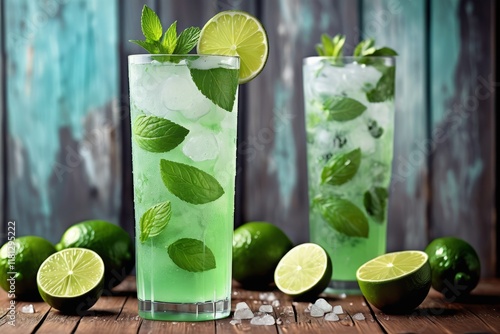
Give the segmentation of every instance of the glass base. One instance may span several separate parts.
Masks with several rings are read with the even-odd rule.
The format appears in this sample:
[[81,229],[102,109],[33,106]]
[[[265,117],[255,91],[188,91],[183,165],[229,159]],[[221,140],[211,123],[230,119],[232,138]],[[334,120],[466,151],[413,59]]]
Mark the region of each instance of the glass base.
[[139,300],[139,316],[145,319],[152,320],[177,321],[201,321],[219,319],[229,317],[231,304],[229,299],[226,299],[212,302],[192,303],[178,303],[160,302]]
[[361,295],[361,291],[357,282],[358,281],[347,281],[334,280],[330,281],[329,286],[323,291],[327,294],[334,295],[342,297],[344,297],[347,295]]

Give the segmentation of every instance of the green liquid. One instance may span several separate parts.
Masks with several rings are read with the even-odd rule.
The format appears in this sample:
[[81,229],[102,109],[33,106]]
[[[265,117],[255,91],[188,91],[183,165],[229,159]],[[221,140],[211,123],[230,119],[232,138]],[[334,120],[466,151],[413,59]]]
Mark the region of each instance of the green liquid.
[[[137,115],[143,114],[166,118],[190,131],[182,143],[171,151],[160,153],[149,152],[140,147],[132,134],[132,147],[135,217],[136,224],[137,296],[140,301],[180,305],[175,311],[139,309],[140,316],[147,319],[187,321],[206,320],[220,318],[230,314],[232,238],[233,232],[236,144],[237,100],[231,112],[225,111],[203,96],[194,85],[186,65],[169,63],[157,64],[134,64],[130,63],[130,92],[132,129]],[[182,200],[169,192],[162,180],[160,170],[161,158],[195,167],[214,177],[223,188],[224,194],[214,201],[204,204],[192,204]],[[216,261],[216,268],[195,273],[176,266],[168,253],[168,246],[183,237],[202,241],[212,252]],[[158,235],[141,242],[138,238],[141,234],[139,223],[142,215],[152,206],[165,201],[171,201],[171,218],[166,228]],[[212,311],[201,312],[187,308],[192,304],[229,302],[229,309],[216,309]]]
[[[386,249],[387,207],[387,199],[383,207],[383,219],[376,219],[370,215],[364,201],[365,192],[373,187],[377,187],[389,190],[393,149],[394,117],[394,102],[392,98],[386,101],[374,103],[367,100],[366,91],[373,89],[383,74],[372,66],[366,66],[350,63],[344,66],[334,66],[319,58],[307,58],[304,63],[304,84],[308,175],[310,207],[309,221],[311,241],[319,244],[325,248],[331,257],[333,266],[332,287],[344,284],[356,287],[356,272],[360,265],[373,258],[384,253]],[[349,201],[359,209],[366,218],[368,233],[367,237],[345,235],[326,218],[314,199],[317,195],[327,199],[338,198]],[[361,162],[355,175],[345,183],[336,185],[321,182],[322,172],[330,159],[347,153],[358,148],[361,150]],[[337,121],[328,118],[328,112],[325,108],[324,101],[333,96],[349,97],[363,104],[366,108],[362,114],[346,121]]]

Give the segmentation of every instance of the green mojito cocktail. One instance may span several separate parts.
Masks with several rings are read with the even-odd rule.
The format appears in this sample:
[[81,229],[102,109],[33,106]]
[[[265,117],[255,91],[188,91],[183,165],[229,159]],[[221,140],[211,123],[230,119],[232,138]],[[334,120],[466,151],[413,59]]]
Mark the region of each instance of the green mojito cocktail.
[[387,208],[393,153],[394,115],[394,82],[395,68],[394,57],[311,57],[304,60],[303,71],[307,149],[308,183],[310,208],[309,221],[311,241],[319,244],[325,248],[332,259],[333,271],[330,287],[337,292],[357,292],[356,273],[358,267],[367,261],[386,252]]
[[[145,41],[132,41],[153,54],[129,56],[129,73],[136,244],[137,295],[139,302],[139,315],[145,319],[183,321],[212,320],[228,316],[231,309],[231,274],[236,162],[238,85],[249,81],[261,71],[267,58],[267,38],[261,24],[247,13],[239,11],[220,12],[201,29],[194,27],[187,28],[178,35],[175,22],[163,33],[159,17],[145,5],[141,19]],[[188,54],[195,45],[199,54]]]

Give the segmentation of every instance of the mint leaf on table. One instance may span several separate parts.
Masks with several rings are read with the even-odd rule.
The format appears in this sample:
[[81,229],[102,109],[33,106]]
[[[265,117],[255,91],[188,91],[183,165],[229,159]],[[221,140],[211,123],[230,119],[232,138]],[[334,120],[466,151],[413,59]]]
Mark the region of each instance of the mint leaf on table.
[[158,235],[165,229],[169,222],[171,217],[171,205],[170,200],[162,203],[157,204],[149,209],[141,216],[139,224],[141,233],[139,238],[141,242],[145,242],[149,238]]
[[235,101],[237,86],[238,88],[239,71],[234,69],[220,68],[216,68],[205,70],[193,68],[189,67],[191,76],[195,84],[202,94],[212,101],[215,104],[227,111],[231,112]]
[[368,221],[365,215],[356,205],[349,201],[338,197],[328,198],[319,197],[314,199],[315,205],[317,205],[324,220],[338,232],[351,237],[360,237],[367,238],[369,233],[369,226]]
[[380,187],[373,187],[365,192],[363,200],[364,206],[366,211],[376,222],[383,223],[384,221],[388,196],[388,192],[387,189]]
[[190,272],[202,272],[216,268],[216,261],[212,251],[200,240],[189,238],[183,238],[176,241],[172,244],[168,246],[168,253],[173,262],[180,268]]
[[178,146],[185,138],[189,131],[189,130],[169,120],[153,116],[139,115],[135,119],[132,131],[136,143],[143,149],[150,152],[167,152]]
[[358,101],[354,99],[348,97],[340,96],[334,96],[326,99],[323,104],[323,109],[329,112],[327,118],[329,120],[333,120],[342,122],[346,121],[351,120],[361,115],[367,108],[367,107]]
[[188,165],[167,160],[161,158],[160,165],[161,177],[168,190],[174,195],[186,202],[193,204],[205,204],[216,200],[224,194],[224,190],[216,179],[207,173],[197,168]]
[[321,184],[327,183],[331,185],[341,185],[347,182],[353,178],[357,172],[359,168],[361,161],[361,150],[358,148],[347,153],[333,156],[327,163],[323,169],[321,175]]
[[390,99],[394,99],[395,90],[394,92],[395,84],[395,66],[390,66],[385,68],[381,77],[377,82],[376,87],[366,93],[368,101],[373,103],[378,102],[383,102]]
[[[141,17],[141,27],[145,40],[131,40],[129,41],[142,47],[151,54],[186,54],[190,52],[198,42],[200,31],[199,27],[191,27],[186,29],[177,36],[177,22],[172,23],[164,34],[161,22],[157,14],[152,9],[145,5],[144,4]],[[167,61],[172,60],[169,58],[156,58],[160,61],[166,60]]]

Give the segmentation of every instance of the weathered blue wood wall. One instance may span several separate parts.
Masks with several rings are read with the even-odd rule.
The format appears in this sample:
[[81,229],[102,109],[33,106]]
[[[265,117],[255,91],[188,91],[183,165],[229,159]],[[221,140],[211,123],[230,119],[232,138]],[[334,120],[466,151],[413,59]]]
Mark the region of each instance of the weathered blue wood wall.
[[[303,57],[316,54],[314,48],[322,32],[347,34],[347,54],[361,38],[375,37],[378,45],[386,45],[398,50],[396,133],[388,235],[388,250],[421,249],[433,238],[445,235],[456,235],[473,243],[482,258],[484,276],[493,276],[498,265],[496,256],[495,157],[495,22],[496,2],[492,0],[255,0],[199,0],[195,1],[157,0],[98,1],[94,0],[1,0],[4,13],[3,31],[6,73],[0,82],[6,85],[5,109],[6,131],[0,138],[8,149],[4,160],[6,185],[0,187],[8,197],[2,218],[17,220],[22,234],[36,233],[55,240],[68,224],[87,218],[104,218],[119,223],[133,233],[133,217],[128,109],[127,55],[144,52],[127,40],[141,38],[139,15],[144,3],[155,9],[166,23],[176,19],[181,28],[193,25],[201,26],[216,12],[227,9],[243,9],[259,17],[266,26],[271,47],[268,64],[260,76],[240,89],[240,109],[237,224],[250,220],[268,220],[284,229],[296,243],[308,241],[307,193],[301,65]],[[53,167],[59,164],[69,168],[61,181]],[[12,43],[12,36],[30,35],[19,46]],[[100,135],[99,141],[90,141],[95,133]]]
[[5,155],[7,204],[3,219],[16,221],[17,235],[32,234],[43,235],[55,243],[69,225],[84,219],[100,218],[119,223],[121,184],[121,134],[116,100],[119,95],[117,1],[79,0],[44,1],[40,0],[3,0],[6,73],[4,77],[6,88],[6,132],[4,136],[7,150]]

